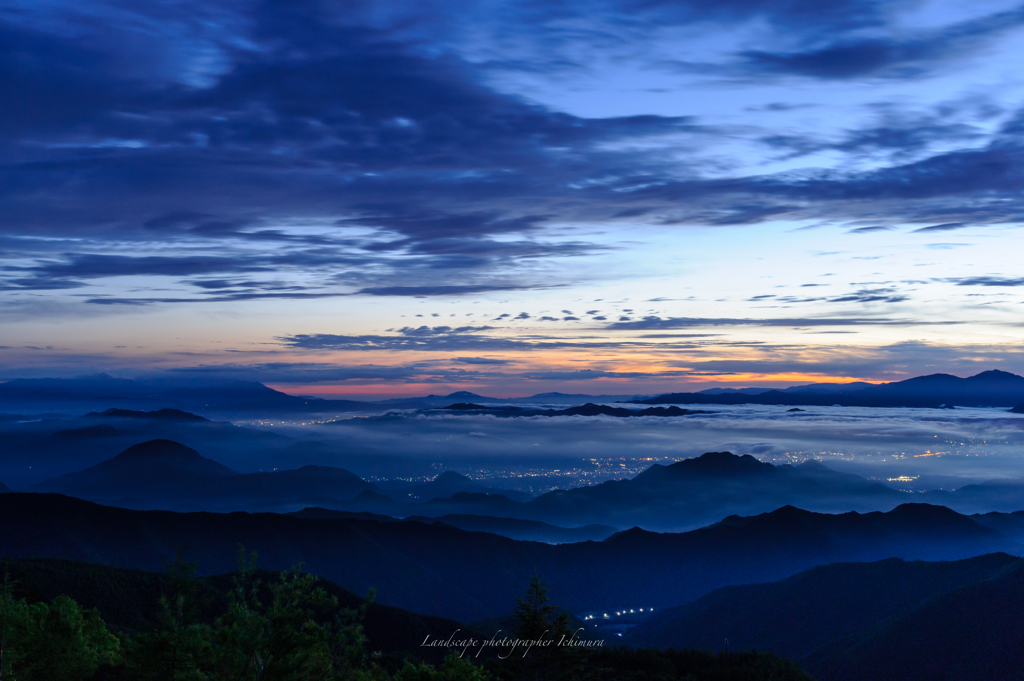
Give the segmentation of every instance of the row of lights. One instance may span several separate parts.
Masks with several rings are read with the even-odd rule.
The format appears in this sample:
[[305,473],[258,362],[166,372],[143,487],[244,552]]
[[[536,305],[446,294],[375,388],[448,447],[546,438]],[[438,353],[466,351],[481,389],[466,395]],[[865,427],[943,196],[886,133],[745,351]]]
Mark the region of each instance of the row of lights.
[[[627,611],[625,610],[615,612],[615,616],[619,616],[638,612],[641,613],[645,612],[644,608],[640,608],[638,609],[631,609]],[[599,615],[588,615],[583,618],[585,621],[595,619]],[[602,615],[603,618],[610,618],[610,616],[607,612]],[[653,608],[647,608],[646,612],[653,612]]]

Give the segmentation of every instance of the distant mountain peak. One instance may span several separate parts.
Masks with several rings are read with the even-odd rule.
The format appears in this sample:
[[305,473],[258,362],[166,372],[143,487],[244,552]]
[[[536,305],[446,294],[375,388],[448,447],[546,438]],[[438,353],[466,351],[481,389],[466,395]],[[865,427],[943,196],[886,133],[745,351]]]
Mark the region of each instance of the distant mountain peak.
[[720,473],[725,474],[751,472],[762,472],[774,469],[771,464],[763,462],[748,454],[740,456],[727,452],[709,452],[697,457],[680,461],[667,468],[671,469],[675,467],[707,473]]
[[113,408],[111,408],[99,413],[93,412],[86,416],[102,416],[111,417],[185,421],[208,422],[209,420],[201,416],[188,412],[176,409],[167,408],[151,411],[141,411]]
[[154,465],[168,466],[210,474],[221,475],[236,475],[235,471],[219,463],[201,456],[196,450],[174,441],[163,439],[156,439],[134,445],[112,458],[101,463],[89,470],[105,469],[132,468],[142,465],[150,468]]
[[154,485],[159,488],[179,483],[183,480],[193,481],[200,477],[223,478],[237,476],[236,472],[213,460],[202,457],[197,451],[180,443],[164,439],[156,439],[134,445],[114,457],[89,468],[45,481],[33,487],[33,491],[51,492],[96,498],[150,493]]
[[472,482],[472,480],[466,476],[454,471],[444,471],[433,480],[433,482],[463,482],[467,481]]
[[113,458],[111,461],[119,459],[125,460],[130,459],[157,458],[180,458],[191,459],[204,458],[195,450],[175,441],[164,439],[156,439],[133,445]]
[[900,505],[893,509],[889,514],[904,521],[917,523],[930,522],[939,522],[946,523],[956,520],[967,519],[963,515],[945,506],[918,502],[908,502]]
[[1024,377],[1008,372],[996,369],[988,370],[967,378],[966,380],[973,381],[997,380],[1004,381],[1024,382]]

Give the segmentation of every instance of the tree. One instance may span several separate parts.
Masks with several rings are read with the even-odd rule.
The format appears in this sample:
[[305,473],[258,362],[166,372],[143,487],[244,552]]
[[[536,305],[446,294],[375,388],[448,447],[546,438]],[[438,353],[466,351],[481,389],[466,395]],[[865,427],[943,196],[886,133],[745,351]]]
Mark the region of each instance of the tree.
[[364,636],[355,611],[340,608],[336,597],[330,596],[317,584],[318,578],[301,570],[301,565],[277,575],[278,579],[265,584],[256,573],[256,556],[252,553],[248,560],[240,546],[240,569],[234,583],[226,613],[217,619],[212,629],[211,666],[215,678],[236,681],[306,681],[357,678],[359,668],[370,674],[373,670],[367,659]]
[[203,660],[210,656],[211,634],[209,626],[199,621],[198,583],[195,575],[198,563],[185,560],[185,550],[181,549],[176,552],[175,560],[167,564],[168,592],[162,595],[159,601],[160,608],[156,630],[139,635],[130,645],[131,652],[128,657],[140,679],[158,681],[205,681],[208,677],[201,668]]
[[517,605],[514,611],[518,624],[515,634],[517,638],[524,640],[537,640],[541,638],[556,639],[564,635],[570,635],[569,618],[565,612],[559,614],[557,608],[549,603],[548,588],[536,572],[527,588],[525,596],[517,599]]
[[109,632],[96,610],[84,610],[72,599],[63,595],[57,597],[52,604],[40,603],[29,604],[23,599],[14,599],[9,580],[5,579],[4,586],[0,591],[0,679],[15,679],[25,681],[60,679],[68,681],[84,681],[91,678],[101,666],[118,664],[121,660],[120,641]]

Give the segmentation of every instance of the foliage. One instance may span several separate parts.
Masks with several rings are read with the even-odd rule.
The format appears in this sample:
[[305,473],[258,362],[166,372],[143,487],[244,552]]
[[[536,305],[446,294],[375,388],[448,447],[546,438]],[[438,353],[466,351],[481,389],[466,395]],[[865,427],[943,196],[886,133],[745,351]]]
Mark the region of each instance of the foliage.
[[0,679],[22,681],[60,679],[68,681],[82,681],[92,678],[102,665],[112,665],[120,662],[120,642],[107,629],[96,610],[84,610],[68,596],[59,596],[52,604],[40,603],[29,604],[23,599],[14,599],[13,586],[6,574],[0,592]]
[[[415,650],[385,655],[370,650],[362,625],[368,601],[357,607],[342,607],[331,585],[297,567],[280,574],[257,570],[255,554],[247,555],[239,546],[239,570],[229,577],[196,578],[196,563],[186,560],[183,551],[169,564],[142,627],[111,634],[95,609],[86,609],[64,594],[47,603],[15,597],[15,584],[6,578],[0,589],[0,681],[68,680],[75,681],[392,681],[626,681],[637,679],[704,681],[808,681],[809,677],[789,661],[754,652],[725,655],[699,651],[660,651],[653,649],[559,647],[553,643],[573,635],[569,616],[551,604],[546,584],[536,575],[515,608],[515,639],[548,640],[553,645],[533,647],[524,655],[493,647],[480,656],[452,654],[436,665],[424,663]],[[106,584],[112,577],[97,566],[68,563],[61,568],[70,572],[80,570]],[[151,579],[127,570],[124,579]],[[75,585],[76,580],[64,574],[56,582]],[[84,593],[95,594],[95,586],[83,585]],[[145,593],[151,593],[153,584],[147,581]],[[128,611],[116,598],[115,607]]]
[[517,605],[513,611],[519,623],[515,632],[518,638],[526,640],[537,640],[543,637],[556,639],[564,635],[570,635],[569,620],[567,613],[559,614],[557,608],[549,602],[548,588],[539,575],[535,574],[527,588],[525,596],[517,599]]

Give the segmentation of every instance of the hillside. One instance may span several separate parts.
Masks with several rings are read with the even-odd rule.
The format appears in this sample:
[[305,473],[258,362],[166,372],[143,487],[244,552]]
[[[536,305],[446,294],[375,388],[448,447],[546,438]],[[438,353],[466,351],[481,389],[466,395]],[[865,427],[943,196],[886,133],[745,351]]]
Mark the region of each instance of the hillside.
[[576,613],[618,607],[666,607],[685,603],[725,585],[779,580],[816,565],[888,558],[943,560],[964,558],[1007,549],[1014,541],[965,517],[940,507],[904,505],[888,513],[826,515],[788,507],[755,517],[735,518],[684,534],[657,534],[636,529],[616,534],[603,541],[554,545],[522,541],[435,524],[347,519],[307,519],[267,513],[251,514],[178,513],[111,508],[55,494],[0,494],[0,515],[24,520],[0,525],[0,554],[12,557],[57,557],[160,571],[178,547],[189,546],[206,575],[233,569],[239,542],[259,552],[262,566],[282,570],[300,562],[316,573],[360,594],[376,586],[381,602],[419,612],[469,621],[507,614],[535,572],[543,574],[565,607]]
[[260,506],[302,503],[302,499],[320,497],[347,499],[377,488],[347,470],[318,466],[307,466],[294,470],[239,474],[179,443],[166,440],[153,440],[130,447],[115,457],[87,469],[38,484],[30,490],[37,492],[54,492],[89,500],[132,508],[152,509],[190,507],[196,509],[250,508]]
[[716,590],[689,604],[655,613],[630,632],[629,643],[639,646],[721,649],[727,637],[732,648],[766,650],[798,661],[821,681],[958,679],[964,681],[1019,678],[1024,627],[1018,615],[1024,602],[1024,559],[999,553],[954,562],[910,562],[894,559],[869,563],[845,563],[817,567],[776,583],[734,586]]

